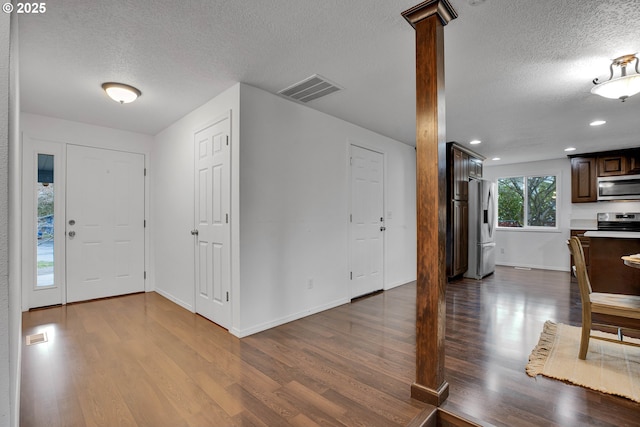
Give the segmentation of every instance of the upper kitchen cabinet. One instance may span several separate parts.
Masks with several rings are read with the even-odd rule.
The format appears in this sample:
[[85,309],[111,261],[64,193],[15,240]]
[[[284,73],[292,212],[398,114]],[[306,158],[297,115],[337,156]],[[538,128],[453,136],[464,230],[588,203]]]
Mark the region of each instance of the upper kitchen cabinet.
[[620,154],[615,155],[607,156],[599,156],[597,159],[597,166],[598,176],[609,176],[626,175],[629,169],[628,166],[627,156]]
[[597,178],[602,177],[632,175],[640,174],[640,148],[628,149],[576,155],[570,155],[571,165],[571,175],[572,203],[593,202],[597,202]]
[[573,157],[571,160],[571,183],[572,203],[591,202],[597,201],[597,196],[596,161],[596,157]]
[[453,161],[452,164],[453,171],[452,178],[453,182],[452,183],[453,193],[452,198],[455,200],[468,200],[468,190],[469,168],[469,154],[457,148],[453,147],[452,152]]
[[472,178],[482,178],[483,168],[483,161],[479,159],[474,157],[470,157],[469,160],[469,177]]

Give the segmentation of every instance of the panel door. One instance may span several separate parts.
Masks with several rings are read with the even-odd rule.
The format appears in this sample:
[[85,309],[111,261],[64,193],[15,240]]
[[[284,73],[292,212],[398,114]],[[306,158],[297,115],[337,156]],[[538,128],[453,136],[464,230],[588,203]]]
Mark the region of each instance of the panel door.
[[351,256],[351,299],[383,289],[384,232],[385,228],[384,217],[383,190],[384,186],[383,177],[383,169],[384,161],[383,154],[356,146],[351,146],[351,153]]
[[194,135],[195,151],[195,218],[196,248],[195,252],[196,288],[196,312],[227,329],[230,325],[230,288],[231,272],[230,227],[230,118],[227,116],[214,124],[199,131]]
[[66,247],[67,275],[67,301],[72,302],[144,291],[144,156],[140,154],[69,145],[67,151]]

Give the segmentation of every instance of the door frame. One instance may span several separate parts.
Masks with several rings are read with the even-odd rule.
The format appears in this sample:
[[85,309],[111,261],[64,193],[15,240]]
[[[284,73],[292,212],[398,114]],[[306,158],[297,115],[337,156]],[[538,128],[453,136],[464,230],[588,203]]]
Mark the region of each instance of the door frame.
[[[348,259],[347,261],[349,270],[347,273],[347,282],[349,285],[348,294],[349,300],[353,299],[353,290],[351,274],[353,270],[352,247],[353,232],[351,219],[354,193],[352,186],[353,173],[352,162],[353,152],[352,147],[356,147],[374,152],[381,155],[383,163],[382,177],[383,181],[382,190],[382,208],[385,220],[385,228],[387,225],[386,211],[387,179],[387,157],[385,152],[381,149],[362,142],[348,138],[347,140],[348,146],[346,162],[348,172],[347,176],[348,198],[348,202],[347,225],[348,229],[347,238]],[[386,231],[382,237],[383,241],[382,266],[381,264],[382,278],[382,290],[385,290],[387,285],[385,262],[386,258],[387,246]]]
[[[20,287],[22,298],[21,307],[22,311],[27,311],[31,308],[29,283],[33,280],[33,273],[29,270],[36,261],[35,250],[32,240],[28,237],[28,233],[33,233],[33,218],[26,218],[25,199],[26,187],[30,185],[25,166],[25,160],[31,149],[31,156],[38,151],[37,144],[56,144],[62,155],[61,180],[64,184],[61,201],[57,204],[61,210],[62,229],[63,234],[60,240],[65,242],[64,247],[60,249],[61,253],[56,259],[60,259],[63,264],[61,268],[64,281],[64,287],[61,291],[61,304],[66,305],[66,187],[66,153],[68,145],[77,145],[92,148],[111,150],[143,155],[145,172],[149,166],[149,150],[128,150],[115,144],[111,146],[107,144],[85,144],[51,139],[44,136],[23,132],[21,136],[23,148],[20,159],[22,169],[20,179],[20,195],[21,199],[20,208],[22,219],[21,232],[21,251],[20,270],[22,274]],[[153,274],[150,268],[150,235],[149,231],[153,225],[149,218],[150,206],[149,193],[149,180],[150,174],[146,173],[144,177],[144,217],[147,225],[144,229],[144,269],[146,276],[144,283],[144,292],[154,291]],[[43,154],[48,154],[43,150],[38,150]]]
[[[229,121],[228,129],[229,145],[229,246],[229,280],[228,293],[229,293],[227,325],[219,325],[231,333],[234,326],[234,291],[234,259],[234,224],[237,219],[235,215],[233,191],[234,189],[234,152],[236,144],[234,138],[232,114],[232,109],[227,111],[206,122],[194,127],[191,132],[193,179],[192,230],[197,230],[197,212],[196,207],[198,195],[195,190],[197,185],[198,177],[198,163],[196,147],[196,135],[201,132],[225,120]],[[198,241],[196,235],[193,240],[193,303],[191,311],[197,314],[197,306],[199,279],[198,273],[197,246]]]

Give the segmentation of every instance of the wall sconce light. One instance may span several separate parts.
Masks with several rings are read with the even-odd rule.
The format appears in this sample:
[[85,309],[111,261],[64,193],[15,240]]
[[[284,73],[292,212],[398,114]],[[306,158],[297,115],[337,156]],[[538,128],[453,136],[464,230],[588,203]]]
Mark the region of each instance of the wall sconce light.
[[[629,97],[634,95],[640,92],[640,72],[638,68],[638,57],[634,54],[630,54],[619,57],[613,60],[610,66],[610,75],[609,80],[598,84],[598,77],[592,81],[596,85],[591,89],[591,93],[612,99],[619,99],[623,102]],[[626,67],[635,60],[635,68],[636,74],[626,75]],[[617,78],[613,78],[614,72],[614,66],[621,68],[621,76]]]
[[141,91],[136,88],[132,86],[120,83],[110,82],[102,83],[102,87],[106,94],[115,101],[121,104],[128,103],[135,101],[141,95]]

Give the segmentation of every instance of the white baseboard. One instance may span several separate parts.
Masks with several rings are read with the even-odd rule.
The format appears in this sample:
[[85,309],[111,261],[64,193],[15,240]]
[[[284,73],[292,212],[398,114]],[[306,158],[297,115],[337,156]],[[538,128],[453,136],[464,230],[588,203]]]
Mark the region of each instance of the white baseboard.
[[416,281],[416,277],[412,279],[404,280],[390,284],[386,285],[383,289],[386,291],[400,286],[405,285],[414,281]]
[[568,267],[558,266],[539,265],[522,263],[514,263],[501,262],[495,264],[497,265],[509,267],[518,267],[536,269],[548,270],[569,272],[570,270]]
[[349,299],[343,298],[326,304],[301,311],[272,321],[266,322],[244,329],[240,329],[233,327],[228,331],[238,338],[242,338],[289,322],[293,321],[345,304],[349,302]]
[[155,289],[154,291],[164,297],[195,314],[195,306],[187,303],[162,290],[159,289]]

